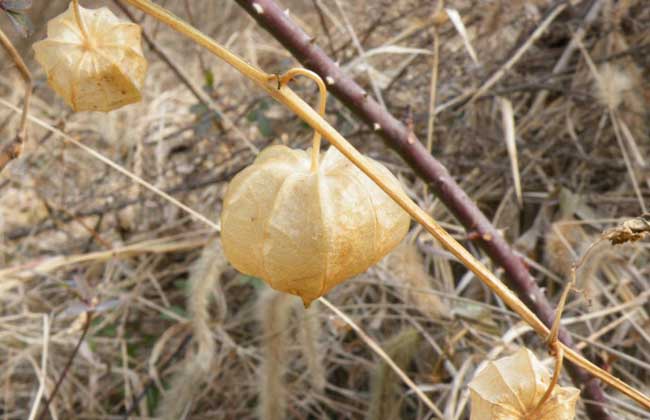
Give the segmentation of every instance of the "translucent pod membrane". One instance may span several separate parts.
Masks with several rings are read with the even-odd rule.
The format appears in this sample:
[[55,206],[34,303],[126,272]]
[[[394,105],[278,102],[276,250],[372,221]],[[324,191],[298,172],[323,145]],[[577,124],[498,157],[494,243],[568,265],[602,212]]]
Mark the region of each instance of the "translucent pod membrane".
[[[410,219],[406,212],[335,148],[331,147],[322,157],[317,171],[310,172],[310,151],[296,150],[277,144],[262,151],[253,164],[235,176],[228,187],[221,216],[222,240],[225,254],[234,267],[243,273],[261,278],[274,289],[300,296],[306,305],[346,279],[364,272],[400,243],[408,230]],[[377,170],[387,183],[402,191],[399,181],[381,164],[367,157],[366,162]]]
[[85,28],[85,32],[80,26],[71,3],[67,11],[51,20],[47,27],[47,38],[34,44],[35,58],[44,69],[51,87],[75,111],[98,111],[107,112],[141,100],[141,93],[147,69],[147,62],[143,54],[141,43],[141,28],[136,24],[119,19],[106,7],[94,10],[80,7],[80,17]]
[[571,420],[575,418],[575,406],[579,396],[579,390],[572,387],[555,386],[550,398],[537,410],[536,409],[550,382],[551,375],[530,350],[522,348],[512,356],[505,357],[494,362],[488,362],[484,369],[479,372],[469,385],[471,396],[471,420]]

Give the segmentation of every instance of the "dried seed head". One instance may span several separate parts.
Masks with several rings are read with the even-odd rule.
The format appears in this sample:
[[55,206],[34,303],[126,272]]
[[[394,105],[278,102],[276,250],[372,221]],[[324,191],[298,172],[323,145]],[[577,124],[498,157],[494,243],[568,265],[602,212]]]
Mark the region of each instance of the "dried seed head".
[[595,83],[596,94],[602,105],[609,107],[611,109],[615,109],[624,102],[625,98],[630,95],[633,85],[632,79],[622,66],[617,66],[606,63],[598,68],[599,78]]
[[[398,205],[334,147],[325,152],[317,171],[311,172],[310,151],[294,150],[284,146],[276,145],[265,149],[252,165],[235,176],[229,186],[221,216],[223,246],[226,257],[241,272],[261,278],[275,289],[300,296],[306,305],[346,279],[361,273],[377,262],[398,244],[407,232],[410,218]],[[401,191],[400,183],[384,166],[369,158],[365,158],[382,176],[385,182]]]
[[522,347],[518,352],[511,356],[505,357],[494,362],[488,362],[487,366],[470,382],[469,386],[471,393],[471,420],[530,420],[533,415],[535,420],[571,420],[575,418],[575,405],[579,396],[579,390],[572,387],[555,387],[549,399],[538,408],[538,403],[546,391],[550,382],[550,375],[531,351]]
[[80,7],[80,18],[85,30],[78,24],[72,2],[67,11],[48,22],[47,38],[34,44],[35,56],[46,72],[50,86],[76,111],[100,111],[107,112],[141,100],[141,89],[143,85],[147,68],[147,62],[142,52],[140,27],[136,24],[119,19],[107,8],[92,10]]

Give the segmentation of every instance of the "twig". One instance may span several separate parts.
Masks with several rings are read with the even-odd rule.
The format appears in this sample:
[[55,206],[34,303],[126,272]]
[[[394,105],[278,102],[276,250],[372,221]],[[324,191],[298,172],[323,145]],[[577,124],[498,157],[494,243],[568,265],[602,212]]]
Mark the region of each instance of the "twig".
[[[521,299],[548,327],[555,319],[553,309],[519,257],[475,204],[452,178],[445,167],[431,155],[420,141],[413,141],[413,136],[406,127],[369,97],[359,85],[341,71],[337,65],[293,22],[285,14],[272,0],[237,0],[240,5],[264,28],[281,43],[304,65],[317,73],[325,79],[329,78],[336,82],[329,85],[329,91],[368,124],[376,128],[388,146],[398,152],[421,177],[430,184],[433,191],[466,228],[475,233],[479,243],[492,260],[503,268],[509,285]],[[597,380],[571,363],[566,367],[577,387],[584,387],[584,397],[597,403],[586,405],[591,418],[610,419],[604,408],[606,400]],[[573,348],[573,341],[565,330],[561,328],[559,336],[563,343]],[[257,13],[254,3],[263,9],[264,13]]]
[[32,90],[32,77],[28,68],[20,55],[4,32],[0,28],[0,43],[5,50],[16,65],[19,72],[24,81],[25,85],[24,101],[18,133],[16,137],[8,144],[3,147],[0,151],[0,173],[4,169],[9,162],[20,156],[23,146],[27,139],[27,117],[29,110],[30,101]]
[[42,420],[46,419],[48,414],[51,416],[49,409],[50,403],[56,396],[75,359],[82,344],[89,330],[93,316],[93,312],[90,311],[85,312],[86,319],[84,324],[82,333],[73,351],[70,355],[66,364],[58,379],[52,392],[49,398],[46,398],[44,407],[38,419]]
[[428,112],[429,112],[427,124],[427,138],[426,147],[428,152],[431,153],[434,139],[435,109],[437,93],[438,74],[440,46],[437,19],[443,14],[442,10],[444,6],[444,0],[438,0],[438,1],[433,14],[434,25],[433,23],[433,55],[430,82],[429,107]]

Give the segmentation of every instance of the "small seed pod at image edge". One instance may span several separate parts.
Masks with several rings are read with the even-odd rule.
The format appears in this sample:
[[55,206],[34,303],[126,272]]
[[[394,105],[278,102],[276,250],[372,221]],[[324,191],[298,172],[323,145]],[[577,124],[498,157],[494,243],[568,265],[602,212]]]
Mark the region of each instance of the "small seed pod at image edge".
[[106,7],[94,10],[79,7],[79,16],[75,16],[74,6],[71,2],[66,12],[50,20],[47,27],[47,38],[34,44],[35,58],[44,69],[51,87],[75,111],[98,111],[107,112],[141,100],[141,92],[148,66],[142,50],[141,39],[141,29],[137,24],[119,19]]
[[493,362],[488,362],[485,368],[481,370],[469,384],[471,396],[471,420],[571,420],[575,418],[575,406],[579,396],[579,390],[572,387],[555,386],[550,397],[538,408],[538,403],[545,393],[551,380],[551,375],[531,351],[525,348],[520,348],[516,353]]
[[[239,272],[263,279],[274,289],[299,296],[306,306],[344,280],[364,272],[399,244],[408,230],[410,219],[406,212],[334,147],[328,148],[315,171],[310,169],[310,151],[292,149],[277,144],[262,151],[253,164],[235,176],[230,183],[225,197],[221,216],[222,242],[226,257]],[[402,191],[399,181],[380,163],[365,157],[366,162],[379,172],[385,182]]]

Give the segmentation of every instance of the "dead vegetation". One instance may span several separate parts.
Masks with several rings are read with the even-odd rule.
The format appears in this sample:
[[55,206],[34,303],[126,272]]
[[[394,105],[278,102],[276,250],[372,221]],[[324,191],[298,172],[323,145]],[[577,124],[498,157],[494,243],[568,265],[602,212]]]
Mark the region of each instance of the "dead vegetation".
[[[4,419],[28,419],[40,390],[47,398],[62,375],[66,375],[50,407],[56,418],[255,418],[262,411],[265,418],[368,418],[369,413],[386,413],[384,418],[427,418],[428,408],[384,366],[351,329],[318,304],[305,313],[297,299],[273,294],[258,280],[220,266],[220,248],[210,228],[33,122],[23,155],[0,176],[0,413]],[[647,227],[625,222],[645,213],[650,179],[647,160],[650,143],[648,122],[650,9],[643,0],[572,1],[530,45],[526,42],[547,17],[551,0],[491,1],[448,0],[444,6],[457,10],[468,32],[464,39],[450,20],[438,27],[439,57],[432,59],[434,1],[283,1],[290,13],[340,65],[383,101],[393,114],[410,123],[420,139],[427,139],[432,61],[438,61],[433,152],[518,250],[551,300],[557,302],[574,261],[610,227],[637,240]],[[43,33],[19,44],[36,80],[31,113],[94,149],[216,222],[227,180],[253,160],[255,151],[274,143],[306,148],[313,133],[289,112],[255,90],[230,68],[160,25],[135,13],[152,40],[208,97],[197,98],[163,60],[147,50],[151,65],[142,102],[111,114],[72,114],[47,86],[28,46]],[[524,343],[544,356],[542,342],[428,236],[415,227],[401,248],[366,273],[334,289],[327,297],[372,336],[450,420],[468,418],[468,384],[481,361],[500,358]],[[579,294],[574,294],[564,311],[564,323],[585,355],[644,393],[650,394],[650,293],[647,242],[640,240],[622,245],[599,244],[578,272]],[[232,2],[166,2],[177,14],[269,72],[283,72],[295,63],[289,55]],[[345,108],[332,99],[326,116],[355,146],[392,168],[411,196],[483,260],[489,262],[419,179]],[[21,105],[21,78],[11,70],[0,74],[0,138],[13,139],[21,118],[5,104]],[[608,408],[614,418],[644,418],[645,412],[608,388]],[[42,31],[45,19],[64,11],[65,1],[35,4],[32,17]],[[88,308],[94,312],[86,337],[70,366],[65,368],[84,328]],[[297,88],[315,104],[312,85],[298,81]],[[514,121],[514,137],[507,143],[508,114]],[[504,113],[504,98],[512,105],[512,113]],[[578,403],[578,418],[584,418],[584,404]]]

